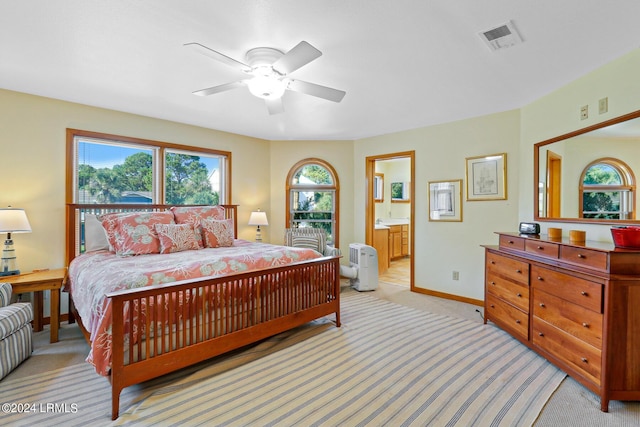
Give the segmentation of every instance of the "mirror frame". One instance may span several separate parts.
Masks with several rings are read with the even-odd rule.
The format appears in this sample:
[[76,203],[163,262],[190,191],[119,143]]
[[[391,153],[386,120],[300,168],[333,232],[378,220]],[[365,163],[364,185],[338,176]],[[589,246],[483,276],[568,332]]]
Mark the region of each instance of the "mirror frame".
[[598,224],[612,225],[629,224],[640,224],[640,220],[636,219],[632,220],[590,219],[592,218],[541,217],[539,213],[538,189],[539,181],[539,148],[550,144],[574,137],[596,130],[640,117],[640,109],[633,112],[562,135],[534,144],[534,154],[533,198],[534,220],[544,222],[560,222],[575,223]]

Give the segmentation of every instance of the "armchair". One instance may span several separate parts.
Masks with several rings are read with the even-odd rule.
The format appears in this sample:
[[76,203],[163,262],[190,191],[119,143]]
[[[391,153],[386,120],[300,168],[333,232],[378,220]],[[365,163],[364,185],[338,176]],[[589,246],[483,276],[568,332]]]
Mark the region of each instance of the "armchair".
[[33,319],[33,309],[30,303],[15,303],[11,304],[12,286],[8,283],[0,283],[0,379],[6,376],[23,361],[29,357],[33,351],[32,334],[32,327],[30,323]]
[[341,256],[341,250],[326,244],[326,233],[324,230],[315,228],[285,228],[284,243],[285,246],[300,247],[310,248],[315,250],[326,256]]

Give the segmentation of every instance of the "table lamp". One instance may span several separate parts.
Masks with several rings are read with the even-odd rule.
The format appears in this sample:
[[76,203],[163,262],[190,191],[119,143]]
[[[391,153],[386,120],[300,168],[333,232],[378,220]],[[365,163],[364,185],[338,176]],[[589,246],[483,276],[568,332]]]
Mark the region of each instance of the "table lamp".
[[268,226],[268,222],[267,218],[266,213],[259,210],[252,212],[250,216],[248,225],[253,225],[257,226],[256,237],[256,242],[261,242],[262,240],[261,235],[261,231],[260,226]]
[[17,264],[17,259],[15,250],[13,246],[12,233],[28,233],[32,230],[24,209],[14,208],[9,207],[7,208],[0,208],[0,232],[6,232],[7,236],[0,260],[0,276],[8,276],[20,274]]

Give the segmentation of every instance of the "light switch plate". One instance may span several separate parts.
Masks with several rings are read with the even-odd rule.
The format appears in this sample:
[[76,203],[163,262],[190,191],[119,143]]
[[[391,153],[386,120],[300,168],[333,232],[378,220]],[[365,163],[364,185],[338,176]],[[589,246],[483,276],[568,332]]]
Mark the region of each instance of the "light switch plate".
[[608,97],[606,97],[599,100],[599,114],[603,114],[608,112]]

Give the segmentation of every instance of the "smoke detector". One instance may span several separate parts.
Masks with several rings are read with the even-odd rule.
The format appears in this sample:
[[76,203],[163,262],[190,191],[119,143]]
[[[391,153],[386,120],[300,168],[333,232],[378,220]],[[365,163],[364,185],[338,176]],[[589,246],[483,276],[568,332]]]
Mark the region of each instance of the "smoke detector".
[[522,40],[511,21],[509,21],[499,26],[479,33],[480,38],[483,40],[490,50],[495,51],[510,47],[514,45],[522,43]]

